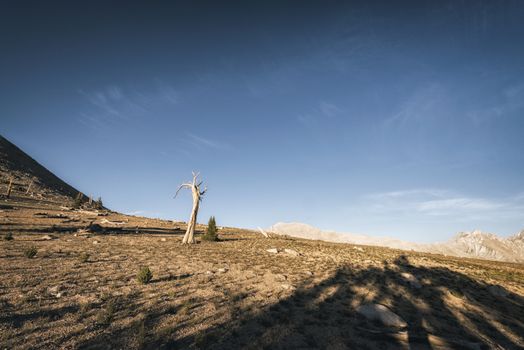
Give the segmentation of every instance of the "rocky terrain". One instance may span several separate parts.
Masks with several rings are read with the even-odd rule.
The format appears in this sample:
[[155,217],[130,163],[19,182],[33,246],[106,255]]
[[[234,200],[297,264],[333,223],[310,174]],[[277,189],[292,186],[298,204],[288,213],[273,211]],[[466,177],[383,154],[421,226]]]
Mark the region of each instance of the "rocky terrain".
[[421,252],[436,253],[446,255],[512,262],[524,262],[524,230],[506,239],[499,237],[495,234],[480,232],[482,231],[461,232],[446,242],[442,243],[420,244],[402,241],[386,237],[374,237],[350,233],[341,233],[333,231],[324,231],[309,225],[301,223],[277,223],[267,230],[271,232],[308,239],[322,240],[332,242],[340,242],[387,247],[406,250],[413,250]]
[[[3,153],[1,162],[0,246],[0,349],[237,349],[502,349],[524,349],[524,264],[452,257],[371,246],[300,239],[282,235],[266,238],[258,232],[234,228],[219,229],[220,242],[204,242],[199,239],[206,226],[197,226],[197,245],[180,245],[185,223],[123,215],[103,208],[94,209],[85,197],[80,208],[73,208],[78,194],[53,177],[41,176],[48,171],[33,164],[24,170],[12,155]],[[153,273],[148,283],[139,283],[138,274],[146,266]],[[14,173],[16,184],[7,199],[5,192]],[[30,182],[39,184],[27,192]]]

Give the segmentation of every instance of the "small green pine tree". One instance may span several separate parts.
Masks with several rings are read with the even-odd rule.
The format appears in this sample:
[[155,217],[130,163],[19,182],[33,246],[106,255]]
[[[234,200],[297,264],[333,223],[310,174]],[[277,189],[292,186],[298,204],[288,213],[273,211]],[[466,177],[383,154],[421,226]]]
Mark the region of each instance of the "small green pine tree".
[[217,232],[215,216],[211,216],[208,222],[208,225],[206,233],[202,237],[203,240],[210,241],[217,241],[219,240]]
[[141,267],[141,268],[137,274],[137,279],[140,284],[146,284],[150,282],[153,277],[153,275],[149,267],[145,266],[143,267]]

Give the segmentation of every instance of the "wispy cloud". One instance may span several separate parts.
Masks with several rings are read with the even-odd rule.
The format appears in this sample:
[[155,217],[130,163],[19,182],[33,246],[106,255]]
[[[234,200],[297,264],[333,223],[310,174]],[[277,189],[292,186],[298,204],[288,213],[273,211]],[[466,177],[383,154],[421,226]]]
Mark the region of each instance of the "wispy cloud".
[[343,112],[341,108],[334,104],[326,101],[322,101],[308,113],[303,113],[298,115],[296,119],[301,124],[309,128],[313,128],[317,127],[322,124],[329,118],[333,118],[337,116]]
[[146,116],[159,107],[169,105],[176,105],[179,100],[178,95],[174,88],[164,83],[157,81],[152,88],[146,90],[128,89],[115,85],[105,87],[95,91],[91,91],[79,90],[79,94],[84,97],[87,103],[85,111],[82,111],[79,115],[78,121],[82,124],[97,130],[101,130],[111,126],[114,126],[141,117]]
[[510,86],[504,90],[499,97],[498,102],[483,109],[479,109],[468,112],[468,116],[476,126],[501,117],[504,117],[508,115],[524,109],[524,82],[519,84]]
[[215,149],[229,149],[230,145],[223,142],[216,141],[206,137],[200,136],[190,132],[187,132],[186,135],[187,136],[183,142],[188,143],[199,149],[210,149],[208,148]]
[[524,220],[524,196],[521,194],[510,197],[492,199],[494,198],[473,197],[469,196],[449,190],[433,189],[411,189],[379,193],[374,193],[363,196],[364,203],[362,204],[377,214],[394,215],[409,215],[429,218],[430,217],[446,217],[446,220],[454,220],[458,221],[476,219],[491,220],[495,220],[507,217],[522,217]]
[[342,109],[335,105],[335,104],[322,101],[319,106],[320,112],[324,115],[328,117],[333,117],[341,113]]
[[401,127],[409,123],[416,122],[420,122],[438,116],[438,107],[444,100],[445,95],[444,90],[440,84],[436,83],[431,83],[419,89],[418,89],[401,105],[400,110],[391,116],[385,119],[384,126],[388,127],[393,126],[397,126]]

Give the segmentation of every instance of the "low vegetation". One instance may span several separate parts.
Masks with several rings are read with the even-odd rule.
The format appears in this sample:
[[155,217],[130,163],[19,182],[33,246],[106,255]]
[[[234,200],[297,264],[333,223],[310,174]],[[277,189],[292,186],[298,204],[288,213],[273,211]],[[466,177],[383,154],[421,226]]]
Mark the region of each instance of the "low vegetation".
[[206,232],[203,236],[202,234],[202,240],[207,241],[219,241],[219,239],[216,225],[216,221],[214,216],[211,216],[208,222],[208,224]]
[[90,255],[90,254],[86,252],[81,252],[83,253],[80,253],[79,257],[79,261],[83,263],[85,263],[89,261]]
[[24,255],[28,258],[32,258],[36,256],[38,251],[37,247],[36,246],[32,246],[24,250]]
[[153,275],[149,267],[145,266],[143,268],[142,266],[137,274],[137,281],[141,284],[147,284],[152,280],[153,276]]

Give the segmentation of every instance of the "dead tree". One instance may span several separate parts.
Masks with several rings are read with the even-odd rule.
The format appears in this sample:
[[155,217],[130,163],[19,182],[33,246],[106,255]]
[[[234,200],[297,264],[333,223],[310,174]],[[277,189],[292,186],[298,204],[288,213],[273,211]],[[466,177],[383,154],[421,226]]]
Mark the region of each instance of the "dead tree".
[[200,202],[203,196],[207,190],[207,187],[201,190],[202,181],[199,182],[198,179],[199,173],[192,172],[193,178],[192,182],[184,183],[179,186],[176,192],[175,199],[181,189],[186,188],[191,189],[192,193],[193,201],[193,205],[191,215],[188,224],[187,229],[182,241],[182,244],[191,244],[195,243],[194,232],[196,226],[197,220],[197,216]]
[[11,176],[7,191],[6,196],[8,198],[10,198],[10,195],[12,190],[14,178],[12,177]]
[[26,194],[30,194],[28,193],[30,192],[34,182],[34,178],[32,178],[26,191]]

